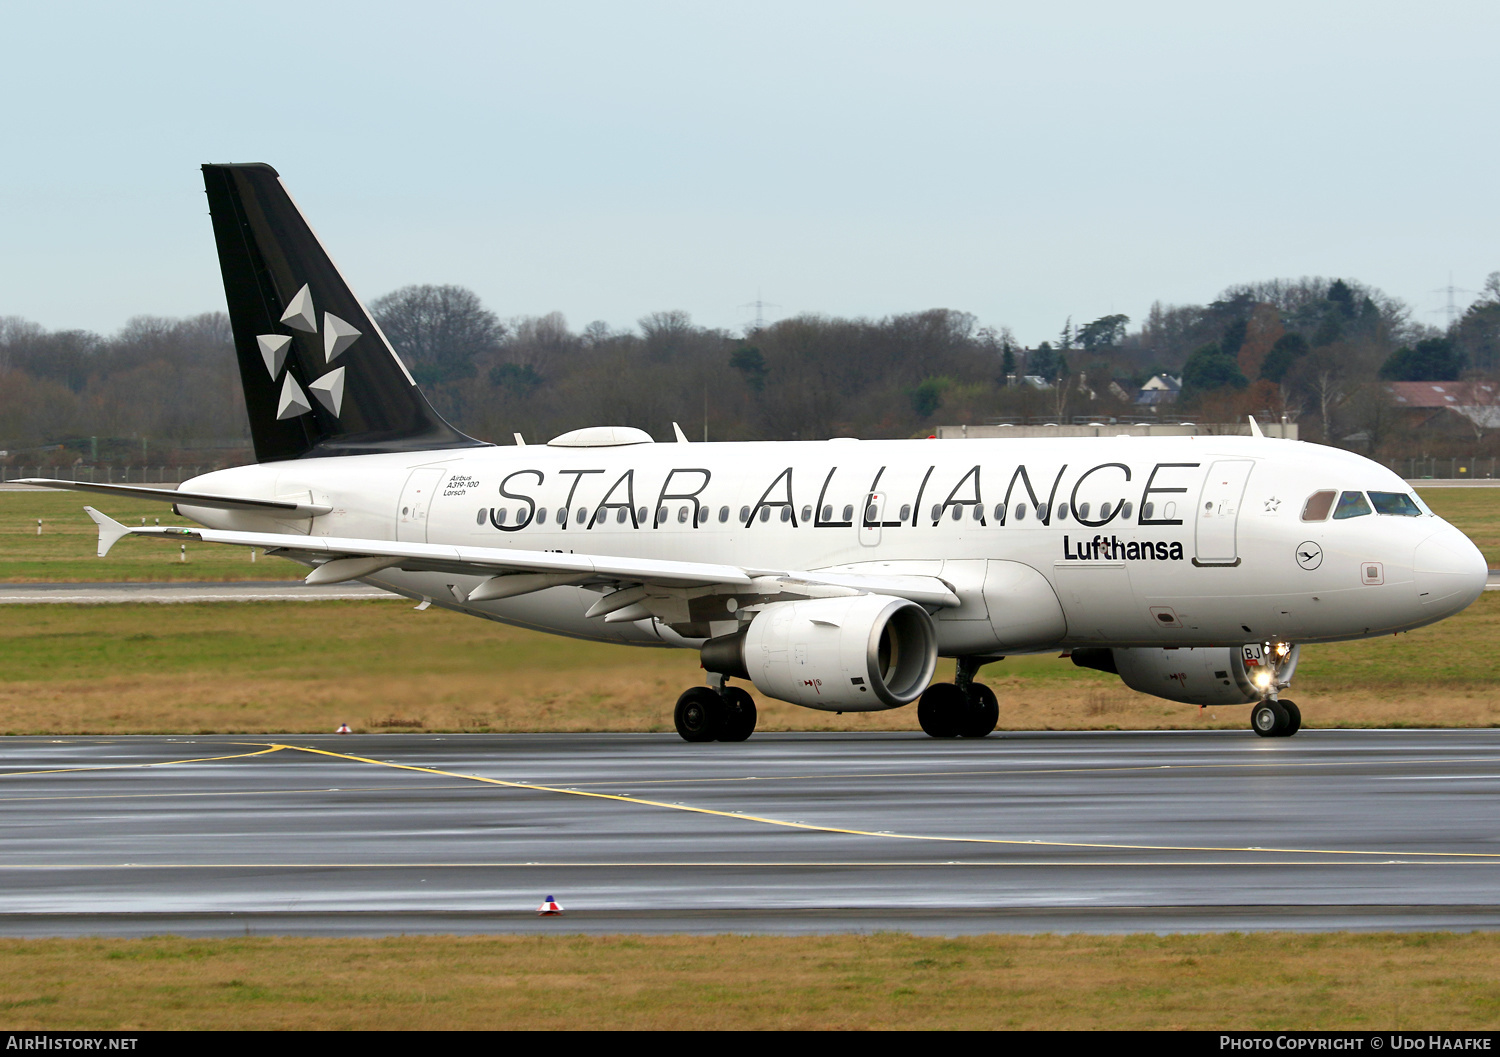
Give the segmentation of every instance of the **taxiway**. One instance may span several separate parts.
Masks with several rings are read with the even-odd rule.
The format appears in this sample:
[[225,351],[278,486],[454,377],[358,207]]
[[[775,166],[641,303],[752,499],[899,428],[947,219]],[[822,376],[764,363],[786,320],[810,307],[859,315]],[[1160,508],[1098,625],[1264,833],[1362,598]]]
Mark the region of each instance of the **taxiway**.
[[[900,929],[923,932],[1392,928],[1492,928],[1500,925],[1500,731],[1304,731],[1292,739],[1261,740],[1248,732],[1028,732],[941,743],[917,734],[762,734],[743,744],[686,745],[670,734],[10,738],[0,748],[0,935],[578,931],[801,932]],[[531,910],[551,894],[569,913],[540,921]]]

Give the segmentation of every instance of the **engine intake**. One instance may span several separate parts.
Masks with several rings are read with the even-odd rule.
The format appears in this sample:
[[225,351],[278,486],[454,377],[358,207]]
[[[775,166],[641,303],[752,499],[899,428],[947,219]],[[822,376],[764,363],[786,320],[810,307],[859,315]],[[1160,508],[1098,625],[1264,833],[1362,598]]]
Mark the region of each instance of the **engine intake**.
[[710,671],[747,678],[764,694],[785,701],[826,711],[874,711],[903,706],[915,700],[932,680],[937,656],[937,640],[930,617],[922,607],[906,599],[871,594],[857,596],[771,603],[762,608],[743,632],[708,641],[701,651],[703,666]]

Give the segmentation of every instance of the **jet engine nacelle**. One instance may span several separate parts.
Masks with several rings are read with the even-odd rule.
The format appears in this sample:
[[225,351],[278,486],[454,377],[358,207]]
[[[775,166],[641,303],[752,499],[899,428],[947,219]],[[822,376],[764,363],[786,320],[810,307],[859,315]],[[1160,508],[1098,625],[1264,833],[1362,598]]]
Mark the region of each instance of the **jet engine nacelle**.
[[1137,691],[1180,702],[1202,705],[1236,705],[1257,702],[1265,696],[1255,684],[1245,662],[1244,647],[1173,648],[1082,648],[1071,651],[1074,665],[1118,674],[1126,685]]
[[749,678],[760,692],[784,701],[827,711],[873,711],[903,706],[915,700],[928,685],[936,669],[937,641],[932,622],[924,608],[906,599],[872,594],[855,596],[769,603],[762,608],[743,632],[710,641],[701,651],[705,669]]

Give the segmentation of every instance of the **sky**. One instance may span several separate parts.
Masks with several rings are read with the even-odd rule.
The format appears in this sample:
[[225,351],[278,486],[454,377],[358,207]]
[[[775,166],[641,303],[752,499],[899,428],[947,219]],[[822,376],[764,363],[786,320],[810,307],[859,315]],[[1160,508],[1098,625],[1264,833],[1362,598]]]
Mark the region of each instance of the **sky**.
[[576,330],[597,319],[624,330],[651,311],[685,309],[698,324],[740,331],[764,300],[767,320],[806,313],[875,317],[936,307],[964,310],[1031,345],[1105,313],[1143,317],[1152,303],[1204,303],[1234,283],[1307,274],[1356,278],[1410,303],[1415,320],[1441,325],[1447,283],[1475,291],[1500,264],[1493,42],[1500,38],[1500,5],[1489,2],[1034,3],[881,2],[627,3],[141,3],[7,4],[0,8],[3,162],[0,166],[0,314],[109,333],[137,314],[180,316],[224,308],[199,164],[259,160],[274,165],[359,294],[368,300],[408,283],[455,283],[474,289],[501,318],[561,311]]

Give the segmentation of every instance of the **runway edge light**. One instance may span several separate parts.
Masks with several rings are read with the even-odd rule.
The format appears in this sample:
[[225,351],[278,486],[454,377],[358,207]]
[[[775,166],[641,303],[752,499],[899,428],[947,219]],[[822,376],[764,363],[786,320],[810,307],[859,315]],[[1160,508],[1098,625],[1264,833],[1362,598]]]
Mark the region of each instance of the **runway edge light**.
[[537,909],[538,916],[557,916],[562,914],[563,910],[551,895],[548,895],[542,903]]

